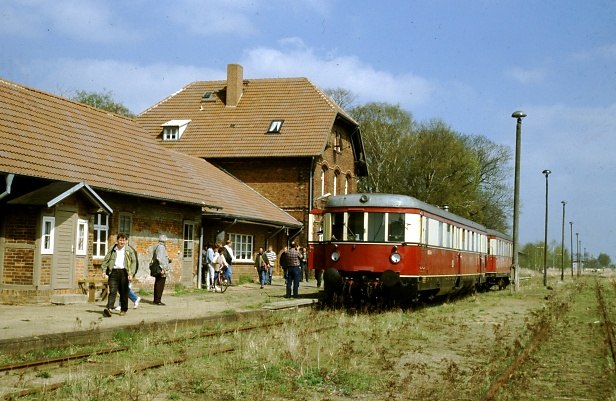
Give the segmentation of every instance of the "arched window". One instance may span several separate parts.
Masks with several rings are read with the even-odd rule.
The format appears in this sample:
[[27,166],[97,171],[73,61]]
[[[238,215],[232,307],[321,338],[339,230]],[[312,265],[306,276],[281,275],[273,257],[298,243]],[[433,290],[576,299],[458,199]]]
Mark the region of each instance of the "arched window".
[[333,182],[333,194],[335,197],[338,193],[337,186],[338,188],[338,178],[340,174],[340,173],[337,169],[334,173]]
[[344,194],[348,194],[349,193],[349,189],[350,177],[349,175],[345,175],[344,190]]
[[321,196],[322,196],[326,193],[325,190],[325,179],[327,168],[327,166],[323,166],[321,170],[320,185],[321,183]]

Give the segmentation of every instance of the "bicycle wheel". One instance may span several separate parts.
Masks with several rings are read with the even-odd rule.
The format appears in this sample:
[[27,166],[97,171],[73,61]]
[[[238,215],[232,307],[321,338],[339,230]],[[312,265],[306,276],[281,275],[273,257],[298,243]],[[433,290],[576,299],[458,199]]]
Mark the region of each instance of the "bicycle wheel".
[[229,285],[229,282],[227,278],[222,275],[219,275],[219,284],[220,292],[223,293],[226,291]]

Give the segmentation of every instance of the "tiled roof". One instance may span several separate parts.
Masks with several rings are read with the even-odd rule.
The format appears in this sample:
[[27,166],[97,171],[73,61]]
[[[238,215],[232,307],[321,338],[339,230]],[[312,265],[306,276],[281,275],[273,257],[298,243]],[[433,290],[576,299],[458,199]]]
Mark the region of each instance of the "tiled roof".
[[[351,125],[358,126],[354,120],[306,78],[278,78],[274,79],[243,79],[243,91],[237,107],[225,106],[227,81],[202,81],[192,83],[139,115],[136,120],[154,137],[161,141],[162,124],[172,119],[191,120],[179,141],[164,141],[165,147],[196,156],[210,159],[231,157],[235,158],[276,156],[287,157],[319,156],[324,151],[328,136],[337,117],[341,117]],[[284,120],[280,133],[267,133],[272,120]],[[212,92],[212,100],[201,100],[205,92]]]
[[276,223],[297,227],[301,225],[298,221],[240,181],[201,159],[166,149],[150,136],[132,119],[119,116],[56,96],[0,79],[0,172],[11,173],[73,183],[85,182],[95,189],[102,189],[150,198],[219,208],[215,213],[249,220]]

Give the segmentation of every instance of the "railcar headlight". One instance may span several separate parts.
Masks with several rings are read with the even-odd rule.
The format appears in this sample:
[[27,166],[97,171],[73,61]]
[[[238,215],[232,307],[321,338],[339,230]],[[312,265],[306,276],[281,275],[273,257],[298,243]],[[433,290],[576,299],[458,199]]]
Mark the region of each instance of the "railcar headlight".
[[336,262],[340,259],[340,255],[338,251],[334,251],[333,253],[332,251],[331,257],[332,261]]
[[391,254],[389,258],[391,262],[391,263],[395,264],[399,263],[401,259],[401,255],[399,253],[395,252]]

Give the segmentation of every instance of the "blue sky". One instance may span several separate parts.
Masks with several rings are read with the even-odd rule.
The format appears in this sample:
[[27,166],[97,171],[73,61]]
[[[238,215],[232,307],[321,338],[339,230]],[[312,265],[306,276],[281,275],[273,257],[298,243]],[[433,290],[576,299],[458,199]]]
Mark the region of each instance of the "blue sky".
[[569,221],[573,221],[574,249],[576,234],[589,254],[607,253],[616,262],[614,198],[616,131],[616,3],[611,0],[476,1],[438,0],[347,1],[337,0],[176,0],[172,1],[6,0],[0,2],[0,78],[69,97],[77,90],[112,91],[114,98],[136,114],[193,81],[225,79],[227,63],[243,64],[245,78],[282,77],[306,77],[322,88],[344,87],[358,95],[357,103],[376,101],[397,104],[411,112],[417,122],[439,117],[459,133],[484,135],[495,142],[515,148],[515,121],[510,114],[517,109],[527,113],[522,129],[520,243],[544,240],[545,184],[544,169],[550,169],[548,241],[561,242],[562,200],[567,200],[565,246],[570,247]]

